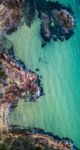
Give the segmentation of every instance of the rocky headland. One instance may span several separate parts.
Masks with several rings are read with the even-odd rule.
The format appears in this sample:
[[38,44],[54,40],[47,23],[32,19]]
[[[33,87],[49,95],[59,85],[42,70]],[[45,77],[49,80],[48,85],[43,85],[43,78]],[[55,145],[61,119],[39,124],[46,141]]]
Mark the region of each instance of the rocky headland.
[[[40,80],[38,75],[31,71],[27,69],[24,64],[19,60],[17,60],[13,59],[5,54],[6,53],[0,53],[0,85],[1,89],[0,94],[1,92],[2,97],[1,101],[6,101],[7,98],[9,102],[14,100],[16,101],[17,97],[18,96],[22,94],[24,92],[28,93],[30,97],[32,97],[34,100],[37,96],[38,98],[41,94]],[[22,68],[25,67],[26,69],[26,70],[23,69],[25,68]],[[22,67],[22,66],[19,65],[23,65],[23,67]]]
[[67,138],[61,138],[50,133],[46,132],[43,130],[34,128],[32,129],[28,128],[30,129],[17,129],[19,128],[12,130],[7,134],[3,134],[3,136],[0,141],[0,147],[4,149],[0,149],[3,150],[4,150],[5,147],[5,150],[15,150],[13,149],[18,150],[78,150],[78,149],[74,144],[72,140]]
[[[10,108],[14,107],[16,104],[19,98],[22,97],[26,96],[26,99],[27,97],[29,101],[35,101],[39,96],[43,95],[43,90],[41,86],[39,76],[27,68],[22,61],[18,60],[15,59],[13,48],[11,47],[12,48],[8,50],[0,49],[0,109],[1,113],[0,118],[1,116],[0,128],[0,132],[8,131],[9,125],[8,119],[7,121],[8,116]],[[7,51],[7,53],[4,52]]]

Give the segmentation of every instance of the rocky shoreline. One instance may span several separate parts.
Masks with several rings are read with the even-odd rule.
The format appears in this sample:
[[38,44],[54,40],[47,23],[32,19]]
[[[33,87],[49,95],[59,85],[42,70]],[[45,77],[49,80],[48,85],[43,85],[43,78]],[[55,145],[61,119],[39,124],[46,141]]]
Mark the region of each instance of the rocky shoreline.
[[7,132],[9,129],[9,113],[13,107],[14,108],[17,104],[17,102],[21,97],[25,98],[24,97],[31,102],[32,101],[36,101],[36,99],[43,95],[43,88],[42,88],[40,79],[38,75],[27,68],[21,60],[17,60],[15,57],[13,47],[7,50],[1,47],[0,50],[0,113],[1,111],[0,118],[0,132]]
[[38,12],[38,16],[41,22],[40,28],[40,32],[42,43],[42,47],[44,47],[48,41],[49,43],[51,39],[55,41],[59,40],[62,41],[70,39],[71,37],[74,33],[74,29],[75,23],[74,18],[74,14],[70,6],[65,6],[58,2],[53,2],[44,0],[39,1],[35,0],[21,0],[23,1],[17,0],[3,0],[1,4],[0,5],[0,35],[3,36],[7,31],[7,33],[11,33],[12,31],[16,30],[21,21],[21,18],[25,18],[24,19],[27,25],[28,26],[30,27],[35,17],[36,11]]
[[[10,48],[8,52],[9,54],[8,56],[6,53],[1,52],[0,55],[0,70],[1,68],[0,73],[1,77],[0,79],[2,90],[3,91],[0,91],[1,92],[3,93],[2,97],[2,101],[6,101],[6,97],[8,97],[9,102],[10,101],[15,99],[15,101],[17,96],[22,94],[24,92],[28,92],[29,96],[29,99],[35,99],[42,95],[44,93],[40,91],[43,91],[41,85],[40,86],[40,81],[39,76],[30,70],[26,68],[26,67],[22,61],[15,59],[11,59],[14,58],[15,58],[13,48],[11,48],[11,50]],[[8,96],[9,92],[11,94],[10,99]],[[13,54],[10,54],[11,52]],[[4,90],[5,92],[5,93],[3,92]]]
[[[15,58],[13,46],[10,47],[10,49],[5,49],[3,45],[0,45],[0,150],[30,150],[55,150],[53,149],[60,150],[78,150],[78,149],[74,144],[72,140],[68,138],[61,138],[52,134],[41,129],[34,128],[22,129],[16,126],[12,126],[10,123],[9,118],[9,114],[17,105],[18,100],[22,97],[26,96],[26,99],[27,97],[29,101],[34,101],[38,98],[44,94],[43,90],[39,76],[28,68],[26,67],[22,61]],[[0,3],[0,37],[2,40],[4,33],[8,33],[14,31],[17,27],[21,19],[22,11],[21,9],[22,5],[25,1],[23,0],[1,0]],[[58,3],[45,2],[47,1],[43,0],[44,4],[42,8],[41,2],[39,6],[39,1],[34,0],[34,5],[39,13],[39,17],[41,20],[41,29],[43,33],[43,36],[41,32],[41,35],[44,41],[42,42],[46,42],[49,41],[52,37],[51,31],[52,24],[50,16],[46,11],[47,8],[48,8],[50,14],[50,10],[52,10],[55,5],[59,8],[56,8],[58,12],[54,12],[53,15],[55,13],[59,16],[57,17],[55,14],[55,22],[59,23],[61,29],[62,25],[61,27],[61,22],[66,29],[65,22],[66,15],[65,17],[64,15],[67,8],[62,8],[61,9],[62,5]],[[67,12],[68,18],[67,28],[67,32],[72,31],[73,31],[74,22],[72,22],[73,18],[70,13]],[[32,1],[27,0],[28,4],[31,6]],[[29,12],[28,10],[29,15],[31,13],[30,9],[33,7],[30,7]],[[57,20],[57,19],[61,18],[61,21]],[[44,45],[44,43],[42,43],[42,48]],[[46,7],[46,3],[49,7]],[[28,21],[29,25],[30,27],[30,21],[29,23]],[[31,17],[33,16],[32,14]],[[51,8],[52,5],[52,9]]]
[[0,142],[2,145],[3,147],[3,145],[7,145],[7,149],[5,147],[5,150],[14,150],[14,149],[17,150],[17,149],[22,150],[22,149],[27,150],[25,149],[30,150],[79,150],[74,144],[72,140],[68,138],[61,138],[48,132],[43,131],[45,130],[35,128],[31,129],[32,128],[24,129],[17,128],[15,129],[13,131],[13,129],[9,131],[9,133],[5,135],[4,133],[3,136],[1,140],[6,142],[4,144],[4,142],[2,143]]
[[5,34],[13,31],[16,30],[19,23],[21,17],[21,13],[20,9],[16,8],[10,8],[7,6],[3,4],[0,4],[0,38],[4,36]]
[[[23,85],[22,88],[21,88],[21,84],[20,86],[19,85],[18,80],[19,82],[19,77],[21,74],[22,72],[22,78],[25,79],[24,75],[27,74],[29,75],[27,79],[23,83],[28,83],[26,82],[30,80],[30,86],[32,84],[31,88],[31,91],[30,91],[32,95],[32,98],[29,100],[35,100],[33,99],[37,98],[43,94],[44,93],[40,93],[40,88],[43,88],[41,87],[40,86],[40,80],[38,85],[37,79],[39,78],[36,74],[29,70],[25,68],[25,70],[23,69],[25,66],[22,62],[18,61],[18,64],[16,59],[12,59],[16,56],[14,56],[13,48],[7,50],[7,53],[3,53],[4,50],[0,51],[0,66],[3,72],[4,71],[7,76],[4,78],[1,77],[5,74],[1,74],[0,81],[1,79],[2,83],[0,84],[0,89],[3,90],[1,89],[5,88],[5,93],[1,94],[0,101],[0,147],[6,144],[8,148],[8,150],[13,150],[15,146],[15,150],[17,150],[17,147],[19,147],[19,150],[22,150],[22,146],[25,149],[30,150],[30,147],[36,150],[39,148],[41,150],[55,150],[53,149],[60,150],[78,150],[78,149],[74,144],[72,140],[68,138],[61,138],[52,134],[41,129],[33,128],[22,129],[16,126],[14,126],[10,125],[9,117],[9,113],[14,109],[17,104],[17,102],[22,93],[27,90],[30,90],[30,89],[25,89]],[[15,83],[15,90],[11,90],[13,86],[14,81],[11,84],[11,86],[8,90],[9,83],[10,85],[9,78],[13,80],[13,79],[16,81],[16,77],[14,76],[17,75],[17,82],[16,82]],[[36,85],[38,88],[39,92],[34,91],[33,89],[32,86],[34,87]],[[4,84],[3,83],[5,81],[5,78],[8,78],[8,83]],[[22,81],[21,79],[20,84],[22,83],[23,80]],[[12,76],[10,75],[14,73],[14,75]],[[9,72],[9,68],[10,70],[12,72]],[[16,74],[17,72],[18,70],[18,74]],[[3,84],[3,88],[1,86]],[[18,91],[17,90],[16,89],[18,87]],[[17,94],[17,92],[21,92]],[[35,93],[39,93],[39,95],[37,94]],[[7,142],[8,140],[9,142],[8,144]],[[29,77],[30,75],[30,79],[29,80]],[[19,88],[21,89],[20,91],[19,90]],[[7,73],[6,71],[7,68]],[[7,88],[7,93],[6,91]],[[1,73],[1,69],[0,72]],[[16,69],[16,73],[15,71]],[[3,142],[4,140],[5,142]],[[26,148],[25,146],[26,144]],[[4,149],[6,150],[6,148]],[[32,83],[33,82],[33,85]]]

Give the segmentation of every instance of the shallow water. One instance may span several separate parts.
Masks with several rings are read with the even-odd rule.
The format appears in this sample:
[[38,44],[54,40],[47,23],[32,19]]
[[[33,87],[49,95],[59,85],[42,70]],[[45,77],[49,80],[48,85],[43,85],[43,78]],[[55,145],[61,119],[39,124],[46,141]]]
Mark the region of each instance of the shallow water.
[[37,67],[41,71],[37,72],[42,76],[42,81],[45,93],[45,96],[40,97],[35,103],[31,103],[27,102],[27,104],[24,100],[20,100],[18,106],[13,111],[10,115],[11,123],[14,124],[20,125],[22,127],[35,127],[42,128],[53,133],[63,137],[68,137],[74,140],[75,144],[80,148],[80,110],[80,77],[80,7],[79,0],[59,0],[59,2],[66,4],[71,4],[73,10],[75,14],[75,24],[76,24],[74,36],[68,41],[61,42],[59,41],[57,42],[51,41],[51,43],[48,43],[47,46],[42,49],[41,46],[41,41],[39,33],[40,27],[40,23],[38,19],[36,19],[33,23],[31,28],[29,28],[25,25],[9,36],[9,39],[13,42],[15,50],[16,56],[22,60],[23,60],[25,64],[29,66],[34,72]]

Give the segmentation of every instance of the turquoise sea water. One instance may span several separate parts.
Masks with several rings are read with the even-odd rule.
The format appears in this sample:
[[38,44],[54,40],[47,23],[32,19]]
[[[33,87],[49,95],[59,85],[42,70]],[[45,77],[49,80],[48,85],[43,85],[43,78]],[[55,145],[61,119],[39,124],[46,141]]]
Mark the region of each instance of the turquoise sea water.
[[73,10],[75,14],[75,24],[76,24],[74,36],[68,41],[60,42],[61,41],[56,42],[52,41],[47,46],[42,49],[41,46],[41,41],[39,33],[40,28],[40,24],[39,19],[35,19],[30,29],[25,25],[20,28],[15,32],[9,36],[9,39],[13,42],[15,49],[15,53],[17,57],[24,61],[24,63],[30,67],[34,72],[36,68],[40,69],[39,73],[42,77],[42,81],[45,93],[45,96],[40,97],[35,103],[25,102],[24,100],[20,100],[18,104],[18,108],[17,106],[10,115],[10,119],[12,124],[16,124],[21,126],[22,127],[33,127],[42,128],[53,133],[58,135],[62,137],[68,137],[74,140],[75,144],[80,148],[80,9],[79,0],[60,0],[58,1],[66,5],[67,4],[71,4]]

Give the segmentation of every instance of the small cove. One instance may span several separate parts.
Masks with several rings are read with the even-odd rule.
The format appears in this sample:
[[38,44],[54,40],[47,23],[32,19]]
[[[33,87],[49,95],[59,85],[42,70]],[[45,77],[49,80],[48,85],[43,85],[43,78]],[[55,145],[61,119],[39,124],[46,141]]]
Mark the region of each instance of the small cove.
[[48,43],[47,46],[42,49],[41,46],[41,41],[39,32],[40,26],[40,24],[39,19],[35,19],[30,29],[25,25],[20,28],[15,32],[9,36],[9,40],[14,44],[14,47],[16,55],[19,59],[23,60],[25,64],[29,66],[34,72],[36,68],[39,68],[39,72],[36,73],[39,73],[42,77],[42,81],[45,93],[45,95],[41,97],[34,103],[27,102],[27,104],[24,100],[20,100],[19,103],[18,107],[16,107],[10,115],[10,119],[12,124],[16,124],[22,127],[33,127],[42,128],[53,133],[63,137],[68,137],[74,140],[75,144],[80,148],[80,133],[79,129],[80,125],[80,105],[79,107],[80,101],[80,84],[79,86],[80,80],[80,50],[79,46],[80,40],[80,18],[78,21],[79,15],[80,7],[77,0],[72,0],[71,2],[68,0],[60,0],[61,3],[67,4],[71,4],[73,10],[75,14],[76,27],[75,28],[75,33],[69,41],[60,42],[60,41],[57,42],[51,41],[51,43]]

